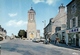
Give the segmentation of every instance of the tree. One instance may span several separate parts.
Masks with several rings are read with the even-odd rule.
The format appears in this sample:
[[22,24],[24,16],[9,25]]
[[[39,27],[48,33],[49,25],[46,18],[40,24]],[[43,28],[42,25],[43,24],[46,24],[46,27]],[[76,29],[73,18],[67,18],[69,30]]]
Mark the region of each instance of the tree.
[[18,36],[22,38],[27,36],[26,35],[26,34],[25,30],[20,30],[18,34]]

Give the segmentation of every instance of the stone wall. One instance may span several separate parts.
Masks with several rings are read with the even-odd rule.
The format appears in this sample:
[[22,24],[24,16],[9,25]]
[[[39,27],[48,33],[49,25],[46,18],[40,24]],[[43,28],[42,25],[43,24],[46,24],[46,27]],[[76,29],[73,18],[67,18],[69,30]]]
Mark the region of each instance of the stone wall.
[[[67,29],[70,29],[70,19],[72,19],[74,17],[78,17],[78,26],[80,27],[79,23],[80,25],[80,0],[76,0],[72,1],[68,6],[67,4]],[[74,13],[72,13],[72,7],[75,3],[76,7],[76,12]]]

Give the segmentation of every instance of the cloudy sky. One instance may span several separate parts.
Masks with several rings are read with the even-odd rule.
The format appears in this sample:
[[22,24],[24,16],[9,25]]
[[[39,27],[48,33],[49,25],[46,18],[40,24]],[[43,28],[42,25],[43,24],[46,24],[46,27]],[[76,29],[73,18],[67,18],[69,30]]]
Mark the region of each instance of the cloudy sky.
[[0,0],[0,24],[3,28],[7,30],[7,35],[11,35],[12,33],[16,35],[17,35],[18,31],[21,29],[27,30],[27,25],[28,15],[28,11],[31,7],[32,6],[36,13],[36,19],[35,17],[36,21],[37,29],[39,29],[41,33],[42,36],[43,34],[44,23],[42,21],[46,20],[46,26],[48,23],[50,18],[54,18],[58,13],[58,8],[61,4],[62,3],[63,3],[65,7],[71,0]]

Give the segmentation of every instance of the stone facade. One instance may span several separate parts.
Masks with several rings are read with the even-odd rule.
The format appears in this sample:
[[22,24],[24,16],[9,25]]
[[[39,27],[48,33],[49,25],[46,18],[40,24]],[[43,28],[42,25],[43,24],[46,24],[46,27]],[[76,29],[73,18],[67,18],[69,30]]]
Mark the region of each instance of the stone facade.
[[32,7],[31,8],[28,12],[28,18],[27,31],[27,38],[33,40],[31,39],[37,38],[37,34],[39,38],[40,36],[39,35],[39,31],[38,33],[36,29],[36,25],[35,16],[36,14]]
[[67,6],[67,26],[68,34],[67,32],[68,36],[68,41],[69,39],[68,44],[76,46],[80,46],[80,0],[72,0]]
[[66,28],[67,16],[66,12],[65,11],[65,5],[64,7],[62,3],[60,7],[59,5],[59,11],[58,15],[54,18],[53,17],[52,23],[53,21],[52,28],[52,29],[55,34],[55,28],[57,27],[61,27],[61,30],[67,29]]
[[64,29],[65,31],[67,24],[66,26],[67,19],[67,15],[65,11],[65,5],[64,7],[62,3],[60,7],[59,5],[59,12],[56,17],[52,19],[52,32],[53,36],[52,34],[51,39],[54,40],[57,36],[61,41],[62,39],[62,33]]
[[[80,18],[80,15],[79,14],[80,14],[80,0],[73,0],[67,5],[67,12],[69,13],[67,14],[67,20],[68,22],[67,22],[67,29],[73,28],[71,27],[73,24],[70,24],[71,21],[72,21],[73,18],[76,18],[77,20],[75,21],[78,22],[75,24],[76,25],[76,27],[78,26],[78,27],[80,27],[80,25],[79,24],[80,24],[80,22],[79,23],[80,19],[79,18]],[[77,19],[78,18],[78,19]]]
[[[59,11],[57,15],[55,18],[51,18],[49,24],[44,28],[44,34],[46,38],[48,38],[49,39],[50,38],[51,40],[54,40],[56,38],[56,30],[57,28],[60,29],[60,30],[57,31],[63,30],[66,29],[67,15],[65,11],[65,6],[63,6],[63,4],[60,5],[59,7]],[[59,28],[58,28],[59,27]],[[59,33],[60,33],[60,32]]]
[[6,38],[6,34],[7,34],[6,30],[3,30],[5,29],[1,27],[1,24],[0,26],[0,39],[2,37],[4,40]]

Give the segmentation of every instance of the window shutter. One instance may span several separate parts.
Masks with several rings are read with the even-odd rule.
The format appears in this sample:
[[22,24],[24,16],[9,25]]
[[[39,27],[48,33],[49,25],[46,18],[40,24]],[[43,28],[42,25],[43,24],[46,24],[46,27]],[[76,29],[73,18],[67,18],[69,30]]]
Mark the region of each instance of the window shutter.
[[70,28],[72,28],[72,18],[70,21]]
[[78,27],[78,17],[76,17],[76,27]]

